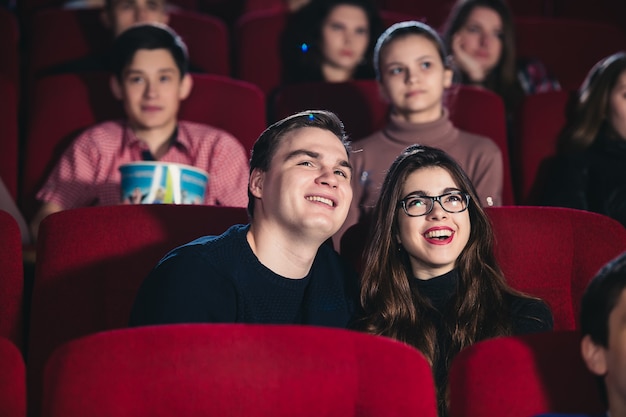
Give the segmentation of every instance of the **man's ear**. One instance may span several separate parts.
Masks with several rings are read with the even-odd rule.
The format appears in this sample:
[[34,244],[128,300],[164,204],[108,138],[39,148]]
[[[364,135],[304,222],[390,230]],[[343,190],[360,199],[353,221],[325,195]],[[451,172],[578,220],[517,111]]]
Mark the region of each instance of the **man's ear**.
[[596,375],[600,376],[604,376],[607,372],[606,348],[597,344],[592,340],[590,335],[585,335],[581,341],[581,355],[589,370]]
[[257,198],[262,198],[262,194],[263,184],[265,173],[261,170],[259,168],[255,168],[250,174],[249,185],[249,190],[252,195]]
[[115,98],[119,100],[123,100],[124,96],[123,88],[122,87],[119,81],[115,75],[111,75],[109,79],[109,83],[111,91]]
[[181,101],[186,99],[189,95],[190,94],[193,87],[193,80],[190,74],[188,73],[183,76],[183,77],[181,81],[179,92],[179,98]]

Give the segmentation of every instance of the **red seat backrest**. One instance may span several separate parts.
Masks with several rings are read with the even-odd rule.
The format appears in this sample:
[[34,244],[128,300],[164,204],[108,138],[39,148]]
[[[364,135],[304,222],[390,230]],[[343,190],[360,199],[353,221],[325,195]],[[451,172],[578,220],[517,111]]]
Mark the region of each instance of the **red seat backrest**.
[[[93,54],[104,53],[111,45],[111,35],[108,30],[101,22],[99,9],[73,9],[49,8],[36,12],[32,19],[32,30],[28,58],[28,66],[31,80],[55,66]],[[227,76],[230,75],[228,30],[222,21],[214,17],[190,11],[175,10],[170,13],[170,25],[181,37],[187,45],[192,66],[209,73]]]
[[16,16],[11,12],[5,8],[0,6],[0,57],[3,57],[0,61],[0,75],[11,81],[15,86],[19,85],[20,79],[19,69],[20,65],[19,49],[20,33]]
[[496,256],[507,280],[512,287],[542,299],[548,303],[554,316],[554,329],[559,330],[570,330],[579,328],[578,320],[582,295],[588,283],[604,264],[626,250],[626,230],[619,222],[606,216],[581,210],[551,207],[512,206],[510,207],[490,207],[487,211],[494,227],[496,239]]
[[517,56],[521,58],[537,58],[542,61],[566,91],[578,89],[588,72],[596,62],[605,57],[626,48],[626,32],[617,26],[608,23],[559,18],[524,17],[515,19]]
[[580,335],[574,331],[550,332],[521,336],[496,338],[480,342],[461,351],[454,359],[451,366],[449,382],[450,392],[450,417],[492,416],[526,417],[544,413],[572,413],[578,415],[600,415],[605,412],[594,377],[587,369],[580,355]]
[[[267,95],[281,84],[282,71],[280,45],[280,37],[287,23],[289,12],[281,8],[270,8],[245,13],[236,21],[234,38],[235,46],[235,75],[239,78],[253,83],[259,86]],[[386,11],[382,10],[380,14],[384,25],[388,26],[399,21],[415,19],[412,15],[403,13]]]
[[436,411],[433,380],[429,365],[423,356],[413,348],[390,339],[346,330],[308,326],[231,324],[184,324],[145,327],[105,332],[68,343],[56,352],[46,368],[44,417],[100,416],[129,414],[151,416],[194,415],[243,417],[268,416],[332,417],[361,416],[365,417],[408,416],[436,417]]
[[[513,288],[544,300],[552,310],[555,330],[569,330],[579,328],[578,317],[582,295],[588,283],[604,264],[626,250],[626,229],[616,220],[599,214],[573,209],[550,207],[507,206],[486,208],[487,213],[492,222],[496,241],[495,255],[508,282]],[[341,240],[340,252],[359,272],[363,271],[362,253],[369,236],[369,224],[358,223],[346,231]]]
[[246,13],[237,19],[234,30],[235,58],[235,76],[258,86],[266,94],[268,94],[281,83],[280,36],[287,22],[288,12],[280,9],[271,9]]
[[8,417],[26,417],[26,373],[24,360],[20,351],[11,341],[3,337],[0,337],[0,368],[3,372],[0,372],[0,415]]
[[0,210],[0,336],[9,340],[21,349],[22,347],[24,281],[22,257],[22,247],[20,231],[17,223],[13,217],[7,212]]
[[126,327],[135,295],[141,283],[158,260],[175,247],[204,235],[218,235],[234,224],[248,222],[246,209],[214,206],[168,205],[120,205],[118,206],[92,207],[63,211],[46,217],[41,225],[37,245],[37,260],[31,306],[28,359],[29,385],[31,403],[36,410],[41,396],[41,378],[45,361],[55,348],[72,339],[103,330]]
[[0,177],[14,199],[17,201],[18,187],[18,93],[16,84],[8,78],[0,74]]
[[518,202],[525,204],[532,204],[537,202],[541,192],[542,180],[547,171],[549,159],[556,155],[558,138],[566,122],[566,110],[569,99],[569,93],[565,91],[555,91],[526,96],[522,103],[518,119],[519,128],[517,133],[513,138],[514,171]]
[[562,18],[572,18],[586,20],[593,20],[607,23],[611,23],[620,27],[626,32],[626,22],[624,18],[626,15],[626,2],[611,0],[595,0],[591,6],[588,0],[551,0],[554,4],[554,16]]
[[384,127],[387,120],[388,105],[380,96],[378,84],[375,80],[356,80],[343,83],[332,83],[320,82],[302,83],[286,85],[280,88],[275,95],[269,112],[274,120],[279,120],[299,111],[314,109],[323,109],[332,111],[341,119],[350,138],[357,141]]
[[[22,188],[22,204],[26,217],[32,217],[36,207],[34,196],[61,155],[78,133],[95,123],[124,117],[122,106],[113,96],[109,89],[108,75],[103,73],[86,73],[82,74],[66,74],[44,77],[36,83],[36,93],[28,115],[28,127]],[[193,74],[194,86],[190,95],[181,105],[179,119],[203,123],[226,130],[242,142],[247,151],[251,149],[254,142],[266,126],[265,97],[257,87],[251,84],[221,76],[205,74]],[[63,97],[63,106],[59,105],[59,97]]]
[[504,205],[511,205],[515,203],[511,166],[509,156],[505,109],[504,104],[500,96],[490,91],[469,86],[460,85],[453,87],[450,91],[447,105],[450,111],[450,118],[453,124],[460,129],[487,137],[497,144],[502,154],[504,174],[502,196]]

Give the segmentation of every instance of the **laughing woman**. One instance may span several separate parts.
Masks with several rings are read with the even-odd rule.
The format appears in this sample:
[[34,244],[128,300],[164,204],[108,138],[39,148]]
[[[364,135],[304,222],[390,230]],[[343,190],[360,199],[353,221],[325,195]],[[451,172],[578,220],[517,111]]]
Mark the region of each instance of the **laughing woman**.
[[361,298],[364,315],[359,327],[369,333],[391,337],[418,348],[431,362],[437,388],[440,415],[446,415],[446,390],[448,369],[452,359],[460,350],[481,340],[497,336],[530,333],[551,330],[553,322],[551,313],[545,302],[525,295],[508,286],[493,253],[494,237],[490,222],[478,201],[476,193],[468,177],[456,162],[442,150],[416,144],[409,147],[395,160],[386,176],[374,212],[371,238],[365,252],[365,268],[362,281]]

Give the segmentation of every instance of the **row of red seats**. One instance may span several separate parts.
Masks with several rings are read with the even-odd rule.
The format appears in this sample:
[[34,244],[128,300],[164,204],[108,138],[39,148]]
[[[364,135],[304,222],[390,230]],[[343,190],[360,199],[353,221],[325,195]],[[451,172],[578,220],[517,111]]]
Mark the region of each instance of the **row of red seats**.
[[177,415],[250,417],[259,416],[404,416],[436,417],[434,386],[429,365],[423,356],[410,347],[389,339],[336,329],[296,326],[196,325],[157,326],[104,332],[71,342],[58,349],[48,362],[43,389],[43,406],[40,415],[31,408],[30,396],[26,395],[24,363],[19,351],[6,339],[0,338],[0,389],[0,401],[0,414],[4,417],[25,417],[27,401],[29,415],[46,417],[111,416],[124,415],[162,417]]
[[[77,133],[95,123],[124,116],[122,108],[109,91],[106,73],[89,73],[52,76],[41,78],[35,85],[33,99],[25,117],[27,127],[24,137],[23,155],[18,155],[17,107],[11,99],[0,102],[0,136],[4,152],[0,153],[0,176],[18,201],[26,217],[30,219],[35,210],[34,196],[60,155]],[[542,178],[540,174],[543,161],[555,154],[558,134],[565,122],[565,109],[568,98],[567,92],[545,93],[527,97],[524,101],[519,119],[519,134],[514,136],[513,149],[509,152],[502,100],[490,91],[462,86],[452,90],[448,103],[452,121],[462,129],[489,137],[500,147],[504,160],[504,201],[505,205],[531,203]],[[254,141],[266,126],[266,96],[255,85],[225,77],[210,75],[194,75],[194,88],[191,95],[182,105],[180,115],[181,119],[210,124],[228,131],[241,140],[247,150],[251,151]],[[358,140],[382,127],[386,123],[387,105],[380,96],[376,82],[371,79],[338,84],[315,83],[286,86],[276,94],[271,105],[271,118],[278,119],[298,111],[316,108],[324,108],[337,112],[358,149]],[[0,94],[9,98],[15,94],[12,84],[0,79]],[[21,158],[23,164],[18,190],[18,162]],[[59,106],[59,97],[63,97],[63,106]]]
[[[257,84],[266,94],[280,84],[280,67],[279,39],[287,18],[287,11],[273,10],[247,13],[238,19],[231,39],[226,25],[216,17],[180,10],[172,13],[170,24],[180,34],[189,46],[191,60],[194,66],[208,73],[231,76]],[[590,68],[600,59],[626,47],[626,31],[614,24],[590,21],[536,17],[518,17],[516,23],[518,57],[524,58],[537,58],[544,62],[566,90],[577,89]],[[77,10],[50,8],[34,14],[26,48],[26,75],[28,80],[54,66],[96,52],[101,52],[107,48],[108,34],[100,23],[98,10]],[[0,44],[7,41],[6,49],[7,67],[13,57],[17,58],[17,39],[14,31],[15,17],[5,10],[0,9],[0,27],[4,26],[9,35],[0,37]],[[424,15],[383,11],[382,16],[387,25],[403,20],[419,18]],[[5,69],[9,79],[17,80],[19,62],[15,59],[13,67]]]
[[[389,339],[342,330],[299,326],[212,325],[194,324],[161,326],[107,331],[69,342],[58,349],[48,361],[45,378],[43,417],[56,417],[132,415],[167,416],[176,415],[281,416],[410,416],[437,417],[431,369],[424,357],[412,348]],[[450,376],[450,417],[492,416],[527,417],[547,412],[599,415],[605,412],[593,376],[586,370],[579,353],[579,333],[570,331],[489,339],[465,349],[452,362]],[[19,350],[8,340],[0,337],[0,414],[6,417],[25,417],[27,404],[25,366]]]
[[[433,379],[429,364],[417,350],[390,339],[343,330],[316,327],[226,324],[188,324],[105,331],[67,342],[56,350],[47,361],[43,386],[43,402],[41,415],[29,410],[31,416],[57,417],[126,415],[131,409],[133,415],[167,416],[180,414],[246,416],[394,416],[403,415],[436,416]],[[559,331],[531,335],[490,339],[466,348],[453,360],[450,373],[450,417],[527,417],[543,413],[582,413],[599,416],[604,409],[594,378],[585,367],[579,352],[579,334],[575,331]],[[25,417],[28,403],[26,366],[20,352],[11,341],[0,336],[0,414],[6,417]]]
[[[134,297],[143,279],[160,258],[171,248],[206,234],[219,234],[233,224],[247,222],[246,209],[210,206],[132,205],[126,206],[92,207],[58,212],[42,221],[37,248],[37,262],[26,336],[28,341],[27,358],[29,381],[29,397],[33,408],[40,405],[44,365],[53,351],[62,344],[79,337],[100,331],[126,327]],[[554,317],[555,330],[576,330],[581,297],[588,282],[600,267],[626,249],[626,229],[613,219],[595,213],[561,208],[510,206],[487,209],[494,226],[496,238],[496,254],[505,275],[514,288],[544,299],[551,307]],[[15,221],[6,213],[0,211],[0,269],[3,273],[0,283],[0,336],[9,338],[18,346],[24,346],[22,330],[23,277],[21,266],[21,245]],[[342,241],[341,253],[358,269],[365,236]]]
[[[626,13],[626,3],[612,0],[598,0],[591,3],[586,0],[506,0],[515,16],[520,16],[577,18],[590,19],[618,24],[623,24],[623,17]],[[188,9],[216,15],[230,23],[234,21],[243,14],[254,11],[277,10],[285,10],[285,1],[279,0],[171,0],[172,4]],[[427,16],[430,24],[437,26],[444,22],[452,6],[456,0],[376,0],[378,8],[423,16]],[[48,7],[58,7],[63,5],[67,0],[19,0],[18,8],[22,15],[30,15],[36,10]]]

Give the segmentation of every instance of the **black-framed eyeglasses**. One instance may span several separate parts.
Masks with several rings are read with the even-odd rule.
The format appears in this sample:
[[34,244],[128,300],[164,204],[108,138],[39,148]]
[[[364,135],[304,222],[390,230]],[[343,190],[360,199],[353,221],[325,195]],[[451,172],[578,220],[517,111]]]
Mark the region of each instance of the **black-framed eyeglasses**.
[[403,208],[406,215],[412,217],[417,217],[429,214],[433,209],[435,201],[440,204],[444,211],[451,213],[457,213],[465,211],[469,207],[470,196],[467,192],[453,191],[437,196],[427,196],[416,194],[410,194],[397,203]]

